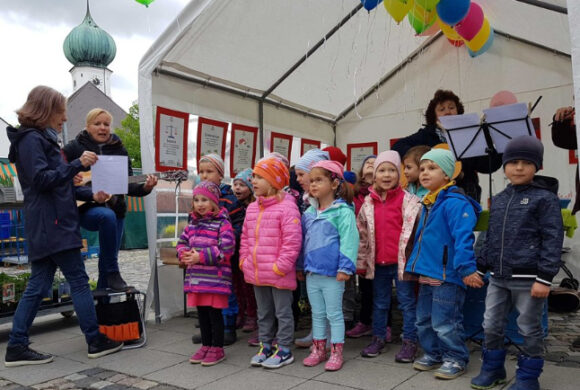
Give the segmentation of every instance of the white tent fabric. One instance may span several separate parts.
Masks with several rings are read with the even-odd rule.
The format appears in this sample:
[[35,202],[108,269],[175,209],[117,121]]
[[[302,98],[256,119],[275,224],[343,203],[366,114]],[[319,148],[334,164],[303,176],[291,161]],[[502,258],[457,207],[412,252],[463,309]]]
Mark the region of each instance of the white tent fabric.
[[[156,41],[141,61],[139,72],[139,98],[143,165],[146,170],[154,170],[153,128],[155,107],[160,106],[223,121],[259,126],[262,120],[265,140],[270,130],[318,140],[344,148],[350,142],[379,141],[379,150],[389,149],[389,139],[403,136],[415,131],[422,124],[422,113],[437,88],[453,89],[462,99],[468,112],[486,108],[493,93],[503,89],[512,90],[521,101],[535,101],[540,94],[544,98],[534,113],[541,118],[543,139],[549,139],[549,124],[555,108],[572,104],[572,73],[570,54],[580,56],[579,37],[571,43],[577,23],[569,27],[567,15],[514,0],[477,0],[496,31],[496,40],[488,52],[476,58],[470,58],[465,47],[453,48],[441,34],[431,37],[416,37],[406,20],[397,26],[381,5],[369,13],[360,7],[360,0],[256,0],[236,1],[192,0],[163,35]],[[180,271],[174,268],[160,267],[162,318],[181,310]],[[549,144],[546,151],[559,157],[546,164],[547,174],[559,175],[564,193],[573,189],[573,168],[567,164],[567,154]],[[156,242],[155,199],[148,196],[146,202],[149,243]],[[494,177],[494,192],[501,190],[505,184],[500,173]],[[156,270],[155,249],[151,247],[152,269]],[[550,4],[566,7],[566,0],[554,0]],[[580,64],[576,64],[577,86],[580,86]],[[263,114],[261,118],[259,101],[263,101]],[[172,293],[166,289],[174,285]]]

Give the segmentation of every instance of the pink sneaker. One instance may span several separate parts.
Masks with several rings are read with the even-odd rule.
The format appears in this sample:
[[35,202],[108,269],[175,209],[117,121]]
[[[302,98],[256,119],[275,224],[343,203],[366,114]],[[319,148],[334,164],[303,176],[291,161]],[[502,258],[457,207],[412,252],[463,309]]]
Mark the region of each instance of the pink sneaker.
[[325,366],[325,370],[330,371],[335,371],[340,370],[343,364],[343,349],[344,343],[335,343],[337,344],[332,344],[332,348],[330,357]]
[[359,338],[363,336],[372,335],[372,326],[363,324],[362,322],[358,322],[353,328],[346,332],[346,336],[350,338]]
[[254,317],[246,317],[243,325],[242,330],[243,332],[248,333],[252,332],[258,329],[257,323],[257,319]]
[[221,347],[210,347],[205,357],[201,363],[202,366],[211,366],[216,364],[224,360],[225,358],[225,353],[223,348]]
[[189,362],[193,364],[198,364],[202,362],[205,358],[210,348],[209,346],[202,346],[195,354],[190,357]]
[[254,346],[252,347],[260,346],[259,335],[258,337],[258,332],[256,329],[250,336],[248,340],[249,347],[250,346]]

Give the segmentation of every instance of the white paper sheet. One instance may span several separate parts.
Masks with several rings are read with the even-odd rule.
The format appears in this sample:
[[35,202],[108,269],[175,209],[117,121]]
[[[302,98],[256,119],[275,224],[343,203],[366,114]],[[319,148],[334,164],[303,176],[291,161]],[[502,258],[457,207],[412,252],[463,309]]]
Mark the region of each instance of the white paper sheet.
[[[483,132],[478,132],[480,125],[480,119],[477,113],[469,113],[462,115],[455,115],[439,117],[438,119],[447,132],[446,136],[451,149],[457,159],[462,158],[466,158],[484,155],[487,146]],[[475,136],[476,138],[472,143]]]
[[117,194],[128,194],[128,156],[108,156],[98,155],[98,161],[91,167],[92,179],[92,188],[93,194],[103,190],[110,195]]
[[[525,103],[517,103],[509,105],[501,106],[487,109],[483,109],[485,116],[485,121],[491,125],[490,132],[495,148],[498,153],[503,153],[508,142],[513,138],[524,135],[530,135],[535,137],[534,127],[528,115],[528,105]],[[507,120],[517,120],[512,122],[496,123]]]

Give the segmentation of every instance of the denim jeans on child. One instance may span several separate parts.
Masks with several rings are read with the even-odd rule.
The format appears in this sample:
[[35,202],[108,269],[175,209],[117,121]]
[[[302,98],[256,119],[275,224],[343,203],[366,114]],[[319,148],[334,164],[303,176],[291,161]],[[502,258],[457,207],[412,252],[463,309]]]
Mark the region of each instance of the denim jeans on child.
[[344,343],[345,331],[345,325],[343,316],[342,305],[343,294],[345,289],[345,281],[339,282],[336,278],[317,274],[309,273],[306,278],[306,283],[308,296],[312,311],[312,321],[313,339],[320,340],[327,338],[327,318],[330,325],[330,337],[332,343]]
[[421,285],[417,307],[417,329],[420,344],[427,356],[434,360],[439,361],[456,362],[465,368],[469,359],[469,353],[465,343],[465,339],[463,323],[463,309],[466,291],[462,286],[446,282],[439,286]]
[[535,280],[525,279],[500,279],[491,277],[487,292],[483,325],[485,334],[485,344],[488,349],[504,349],[504,333],[508,320],[508,316],[514,306],[520,314],[518,315],[517,322],[519,332],[523,337],[524,342],[521,348],[524,355],[532,357],[542,357],[544,352],[544,333],[542,325],[542,318],[544,310],[545,299],[532,297],[530,293]]
[[391,302],[392,288],[394,280],[397,280],[398,271],[398,264],[387,265],[386,266],[376,265],[375,270],[375,275],[373,283],[373,335],[378,337],[384,340],[386,336],[387,319]]
[[97,338],[99,332],[93,296],[88,283],[89,279],[85,270],[85,266],[79,249],[70,249],[31,262],[31,274],[27,285],[14,315],[12,328],[9,338],[8,345],[29,345],[29,329],[38,311],[42,300],[48,291],[52,292],[52,286],[56,268],[60,268],[70,286],[74,309],[76,313],[80,327],[85,336],[88,345]]
[[399,303],[398,307],[402,314],[403,318],[402,339],[417,342],[418,338],[417,336],[416,319],[417,297],[416,293],[417,281],[399,281],[397,277],[396,282],[397,299]]
[[[257,304],[258,324],[259,341],[266,344],[271,344],[275,335],[280,346],[285,347],[290,347],[294,338],[294,322],[292,309],[293,293],[291,290],[278,289],[274,287],[266,286],[254,286],[254,290]],[[276,332],[276,319],[278,323],[278,328]]]

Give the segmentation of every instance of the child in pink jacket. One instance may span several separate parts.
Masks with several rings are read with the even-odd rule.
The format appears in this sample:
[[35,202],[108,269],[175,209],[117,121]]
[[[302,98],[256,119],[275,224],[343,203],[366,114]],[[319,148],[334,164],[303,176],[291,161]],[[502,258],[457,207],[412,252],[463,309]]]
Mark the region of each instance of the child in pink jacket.
[[[302,238],[300,215],[293,197],[281,190],[290,183],[288,168],[276,158],[268,158],[257,163],[253,171],[254,175],[252,182],[257,200],[248,206],[242,232],[240,251],[240,267],[247,283],[253,284],[258,310],[258,319],[260,350],[251,360],[251,365],[269,368],[278,368],[293,362],[294,358],[289,348],[293,340],[294,324],[292,309],[292,292],[296,287],[296,275],[295,264],[301,248]],[[273,349],[272,342],[276,335],[279,344]],[[275,323],[278,320],[278,330],[275,335]]]

